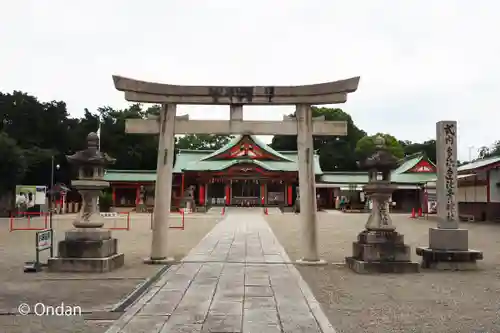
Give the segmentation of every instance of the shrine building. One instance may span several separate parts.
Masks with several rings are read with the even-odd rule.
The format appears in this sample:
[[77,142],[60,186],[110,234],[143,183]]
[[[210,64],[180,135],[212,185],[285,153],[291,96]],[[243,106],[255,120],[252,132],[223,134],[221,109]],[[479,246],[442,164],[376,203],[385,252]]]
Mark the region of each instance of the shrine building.
[[[253,135],[238,135],[220,150],[179,150],[176,156],[173,171],[171,207],[174,211],[180,206],[183,195],[188,188],[194,189],[194,198],[197,206],[276,206],[285,208],[293,206],[296,198],[298,185],[298,151],[276,151]],[[401,166],[392,172],[392,179],[399,187],[394,193],[395,209],[406,211],[423,205],[425,184],[436,178],[436,167],[423,154],[415,154],[401,161]],[[115,209],[123,211],[135,209],[139,202],[142,186],[146,205],[152,207],[154,203],[154,186],[156,178],[156,171],[133,170],[116,170],[108,169],[105,174],[104,179],[109,182]],[[362,187],[368,183],[368,172],[323,172],[319,163],[319,156],[314,154],[314,169],[316,177],[316,190],[319,208],[335,208],[335,197],[343,196],[358,197],[354,201],[363,202]]]
[[[475,221],[482,221],[487,220],[492,221],[496,221],[500,220],[500,156],[494,156],[488,158],[480,159],[463,165],[458,167],[457,181],[458,185],[457,198],[459,215],[464,217],[469,216],[473,216]],[[430,186],[435,186],[435,181],[432,181]]]

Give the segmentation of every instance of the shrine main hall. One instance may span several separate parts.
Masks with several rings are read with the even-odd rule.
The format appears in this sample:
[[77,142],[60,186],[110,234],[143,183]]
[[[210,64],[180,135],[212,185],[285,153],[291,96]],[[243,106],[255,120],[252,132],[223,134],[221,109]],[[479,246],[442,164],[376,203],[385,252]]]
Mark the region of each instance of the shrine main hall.
[[[174,211],[181,206],[183,195],[187,189],[193,189],[196,207],[223,206],[266,206],[293,207],[296,198],[298,185],[298,151],[276,151],[255,136],[249,135],[240,135],[233,138],[228,144],[216,151],[202,150],[179,150],[176,156],[173,172],[172,199],[171,206]],[[416,154],[402,160],[400,167],[392,172],[392,180],[398,187],[393,196],[397,209],[406,211],[424,204],[425,197],[429,195],[423,191],[436,191],[432,189],[424,189],[426,183],[436,178],[436,168],[424,155]],[[145,204],[151,208],[154,204],[156,171],[134,170],[119,170],[107,169],[103,178],[110,183],[114,209],[120,211],[135,210],[139,204],[142,190]],[[362,188],[368,181],[368,174],[364,172],[322,172],[319,161],[319,156],[314,154],[314,168],[316,180],[316,192],[319,208],[334,208],[336,196],[356,196],[363,202]]]

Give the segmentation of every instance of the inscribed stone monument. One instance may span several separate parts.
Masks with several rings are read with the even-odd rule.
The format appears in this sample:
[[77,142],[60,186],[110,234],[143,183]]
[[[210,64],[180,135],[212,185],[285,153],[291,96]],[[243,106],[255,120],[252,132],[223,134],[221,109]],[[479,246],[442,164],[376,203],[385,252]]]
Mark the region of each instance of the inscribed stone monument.
[[429,247],[418,247],[416,250],[417,255],[422,256],[422,267],[427,268],[447,269],[456,270],[476,269],[476,261],[483,258],[482,252],[468,249],[468,230],[459,228],[459,217],[457,197],[458,186],[457,179],[457,121],[441,121],[436,124],[437,175],[438,177],[436,184],[438,209],[438,217],[439,219],[437,228],[429,228]]

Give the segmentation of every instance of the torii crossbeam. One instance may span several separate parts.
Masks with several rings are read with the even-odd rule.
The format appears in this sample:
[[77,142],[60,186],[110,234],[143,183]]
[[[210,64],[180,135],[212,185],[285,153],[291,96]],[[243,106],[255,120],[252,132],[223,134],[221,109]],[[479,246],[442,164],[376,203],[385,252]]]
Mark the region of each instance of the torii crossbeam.
[[[311,105],[346,103],[348,94],[357,91],[360,78],[356,77],[344,80],[311,85],[293,86],[190,86],[174,85],[141,81],[119,76],[113,76],[115,88],[125,93],[125,100],[133,102],[162,104],[162,108],[158,119],[126,119],[126,132],[138,134],[160,134],[158,152],[155,197],[155,208],[151,256],[145,262],[152,263],[162,263],[169,261],[167,251],[168,223],[171,200],[172,174],[174,155],[174,134],[245,134],[268,135],[297,135],[298,152],[300,200],[302,224],[303,257],[299,262],[307,264],[323,263],[319,258],[317,250],[315,176],[313,166],[313,135],[345,136],[347,132],[347,123],[343,121],[326,121],[322,118],[312,119]],[[243,105],[296,105],[296,118],[284,117],[283,121],[243,121]],[[186,116],[176,117],[176,104],[226,105],[230,105],[230,120],[191,120]]]

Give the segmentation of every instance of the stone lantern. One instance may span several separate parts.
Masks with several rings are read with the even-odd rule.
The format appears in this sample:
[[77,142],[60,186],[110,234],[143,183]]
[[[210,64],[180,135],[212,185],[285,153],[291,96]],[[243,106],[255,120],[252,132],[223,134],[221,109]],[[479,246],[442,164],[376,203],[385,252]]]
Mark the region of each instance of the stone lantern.
[[49,258],[48,265],[50,271],[79,272],[106,272],[123,266],[124,260],[124,254],[117,252],[117,239],[111,237],[111,231],[103,229],[104,221],[99,212],[98,199],[102,190],[109,187],[109,183],[103,180],[104,168],[108,165],[113,164],[115,160],[99,150],[99,136],[92,132],[87,135],[87,148],[67,157],[68,162],[76,168],[78,175],[77,179],[71,182],[72,186],[78,190],[82,198],[82,206],[73,225],[75,229],[67,231],[65,235],[65,239],[58,244],[58,258]]
[[404,236],[396,232],[389,213],[389,200],[396,187],[391,181],[391,171],[398,166],[398,160],[386,148],[384,138],[378,136],[375,140],[376,152],[359,165],[369,173],[369,182],[364,188],[364,192],[372,201],[372,208],[364,230],[358,235],[358,240],[353,243],[353,257],[346,257],[346,262],[349,267],[358,273],[403,272],[419,272],[419,267],[418,263],[410,261],[411,253],[409,246],[404,244]]

